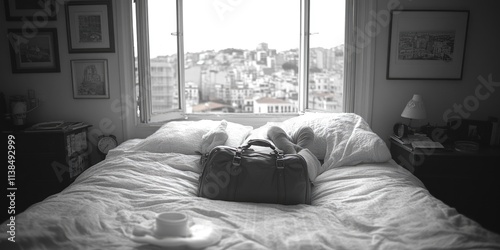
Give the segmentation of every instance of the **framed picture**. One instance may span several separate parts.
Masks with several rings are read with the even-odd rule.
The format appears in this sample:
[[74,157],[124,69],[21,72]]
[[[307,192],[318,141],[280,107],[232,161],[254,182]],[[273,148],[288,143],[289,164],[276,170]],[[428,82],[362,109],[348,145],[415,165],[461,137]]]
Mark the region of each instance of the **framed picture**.
[[490,145],[492,140],[493,122],[484,120],[477,120],[461,119],[459,120],[454,120],[450,121],[448,125],[453,129],[453,134],[456,140],[475,141],[483,145]]
[[111,3],[111,1],[70,1],[65,4],[66,16],[66,22],[68,38],[68,47],[69,53],[86,53],[109,52],[115,52],[113,24],[113,13]]
[[57,12],[56,0],[24,0],[20,1],[12,0],[4,0],[5,12],[7,21],[23,21],[21,20],[37,21],[42,23],[49,20],[56,20]]
[[41,28],[31,33],[26,33],[25,30],[19,29],[7,29],[7,35],[9,43],[12,69],[12,73],[37,73],[60,72],[60,65],[59,58],[57,28]]
[[462,79],[463,64],[465,51],[469,11],[429,11],[408,10],[404,11],[391,11],[391,20],[387,74],[387,79],[429,79],[452,80]]
[[109,92],[108,71],[107,60],[103,59],[97,59],[93,60],[71,60],[72,83],[73,87],[73,96],[75,99],[88,98],[92,99],[95,98],[109,98]]

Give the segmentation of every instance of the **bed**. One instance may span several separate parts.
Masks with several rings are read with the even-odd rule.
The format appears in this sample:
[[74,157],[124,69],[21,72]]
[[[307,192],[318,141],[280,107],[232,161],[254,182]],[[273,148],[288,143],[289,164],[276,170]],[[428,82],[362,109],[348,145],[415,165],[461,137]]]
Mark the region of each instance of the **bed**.
[[[385,143],[373,132],[362,118],[354,114],[317,114],[309,113],[278,123],[269,123],[259,128],[223,121],[183,121],[167,123],[148,138],[128,140],[109,153],[105,160],[89,168],[64,190],[32,206],[15,218],[15,245],[9,241],[7,221],[1,225],[3,249],[163,249],[155,245],[134,240],[133,230],[138,226],[153,227],[157,213],[169,211],[185,212],[193,222],[210,226],[219,239],[205,249],[500,249],[500,236],[489,231],[432,196],[420,181],[408,171],[392,161]],[[272,125],[280,126],[291,135],[302,126],[311,126],[315,132],[315,140],[309,148],[323,163],[313,179],[312,205],[285,205],[219,201],[197,197],[198,179],[201,172],[200,154],[216,145],[240,145],[249,139],[265,137],[265,131]]]

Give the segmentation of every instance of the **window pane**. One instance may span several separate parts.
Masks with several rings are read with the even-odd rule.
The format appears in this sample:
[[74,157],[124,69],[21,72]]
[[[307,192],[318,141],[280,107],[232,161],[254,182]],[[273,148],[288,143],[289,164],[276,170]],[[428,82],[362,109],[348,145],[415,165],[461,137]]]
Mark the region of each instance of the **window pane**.
[[138,52],[137,47],[138,49],[137,40],[137,34],[136,5],[132,3],[132,10],[133,30],[133,50],[135,63],[134,61],[135,68],[134,66],[134,88],[136,99],[136,113],[137,117],[140,117],[140,97],[138,71]]
[[313,109],[334,112],[342,112],[343,96],[344,70],[344,49],[345,27],[345,1],[319,0],[312,0],[310,6],[310,35],[309,72],[308,103],[308,109]]
[[151,84],[150,87],[151,103],[152,121],[158,120],[157,116],[173,110],[179,110],[179,90],[177,76],[177,38],[174,33],[176,32],[176,0],[148,0],[149,41],[150,65],[149,71]]
[[297,112],[298,91],[297,76],[298,50],[300,39],[300,0],[281,0],[223,1],[185,0],[184,5],[184,24],[185,76],[186,109],[188,113],[215,112],[256,113]]

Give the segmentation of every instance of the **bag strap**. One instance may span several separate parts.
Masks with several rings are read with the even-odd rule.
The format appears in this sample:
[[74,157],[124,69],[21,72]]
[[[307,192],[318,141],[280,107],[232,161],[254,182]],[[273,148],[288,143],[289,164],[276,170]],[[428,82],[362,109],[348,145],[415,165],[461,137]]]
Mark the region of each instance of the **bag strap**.
[[268,140],[262,139],[252,139],[248,141],[246,145],[240,146],[243,149],[241,150],[245,150],[251,147],[252,146],[257,146],[268,147],[272,149],[277,155],[280,155],[282,151],[276,147],[273,143]]
[[285,204],[286,200],[286,185],[285,181],[284,164],[283,155],[277,155],[276,163],[276,167],[278,175],[277,179],[278,183],[278,197],[277,199],[279,204]]
[[241,146],[237,148],[236,149],[232,162],[232,168],[237,167],[240,165],[243,152],[244,151],[248,149],[252,146],[259,146],[268,147],[272,149],[278,157],[282,155],[270,141],[262,139],[253,139],[248,141],[246,145]]

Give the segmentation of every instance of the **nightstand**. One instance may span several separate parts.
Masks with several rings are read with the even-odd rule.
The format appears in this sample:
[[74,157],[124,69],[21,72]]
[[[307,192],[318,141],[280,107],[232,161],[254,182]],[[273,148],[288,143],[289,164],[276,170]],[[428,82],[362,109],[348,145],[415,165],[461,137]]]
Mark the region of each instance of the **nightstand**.
[[[12,185],[8,186],[8,192],[15,192],[15,214],[19,214],[31,205],[42,200],[51,195],[61,191],[75,180],[76,177],[89,167],[89,162],[87,132],[90,125],[84,124],[60,129],[46,130],[14,129],[2,131],[5,151],[15,151],[15,157],[11,163],[10,168],[15,167],[14,175],[9,177]],[[13,147],[7,148],[10,143]],[[8,163],[7,158],[3,162]],[[3,169],[8,170],[7,166]]]
[[478,152],[470,153],[459,152],[447,147],[444,149],[412,149],[410,145],[404,145],[392,139],[390,149],[393,159],[399,164],[412,172],[415,176],[421,180],[433,196],[443,201],[448,205],[457,209],[457,211],[478,222],[484,227],[500,234],[500,181],[497,180],[500,178],[500,148],[484,146]]

